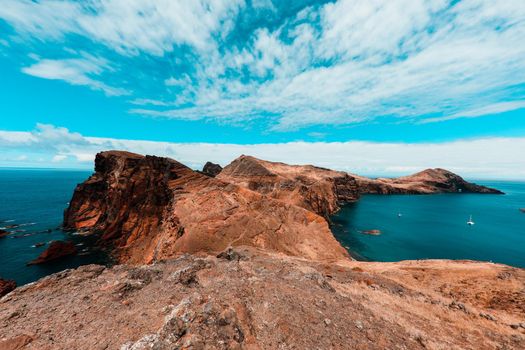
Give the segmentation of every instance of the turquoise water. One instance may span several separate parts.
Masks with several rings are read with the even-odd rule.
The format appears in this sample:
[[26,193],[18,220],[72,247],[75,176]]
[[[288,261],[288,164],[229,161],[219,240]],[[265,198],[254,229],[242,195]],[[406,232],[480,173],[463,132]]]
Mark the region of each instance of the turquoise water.
[[[12,233],[8,236],[0,239],[0,278],[15,279],[19,285],[27,283],[60,270],[103,260],[103,254],[93,248],[92,239],[68,234],[58,229],[62,222],[63,212],[72,196],[76,184],[85,180],[91,173],[86,171],[28,170],[16,170],[0,169],[0,227],[17,226],[7,229]],[[71,240],[75,242],[81,255],[70,257],[43,265],[26,266],[26,263],[34,259],[47,247],[47,243],[52,240]],[[37,243],[46,243],[46,245],[38,248],[32,246]]]
[[[514,266],[525,267],[525,214],[518,209],[525,207],[525,183],[499,181],[481,183],[502,190],[507,195],[451,194],[444,194],[423,196],[413,195],[395,195],[389,196],[365,195],[356,203],[346,205],[333,218],[332,230],[337,239],[358,259],[377,261],[395,261],[411,259],[445,258],[450,259],[468,259],[498,262]],[[378,236],[365,235],[359,231],[378,229],[383,233]],[[475,225],[469,227],[466,223],[472,214]]]

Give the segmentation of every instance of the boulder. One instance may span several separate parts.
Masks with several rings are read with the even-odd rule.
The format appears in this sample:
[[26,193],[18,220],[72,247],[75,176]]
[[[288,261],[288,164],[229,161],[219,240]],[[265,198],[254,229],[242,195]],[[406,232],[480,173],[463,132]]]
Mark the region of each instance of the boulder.
[[5,280],[0,278],[0,298],[10,292],[16,288],[16,282],[12,280]]
[[203,173],[211,177],[215,177],[221,172],[223,168],[218,164],[213,163],[208,161],[204,166],[202,172]]
[[53,241],[45,251],[41,253],[39,257],[32,261],[27,264],[29,265],[40,264],[45,263],[68,256],[77,254],[77,250],[73,242],[69,241]]

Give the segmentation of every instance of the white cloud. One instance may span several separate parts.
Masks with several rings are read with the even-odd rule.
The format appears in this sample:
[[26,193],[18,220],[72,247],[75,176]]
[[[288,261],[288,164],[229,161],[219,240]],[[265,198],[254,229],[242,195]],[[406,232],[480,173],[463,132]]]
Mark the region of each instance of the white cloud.
[[200,50],[206,50],[215,44],[212,34],[227,26],[229,20],[234,17],[243,1],[237,0],[213,0],[209,1],[161,0],[152,1],[134,0],[96,0],[87,2],[69,1],[44,1],[36,2],[28,0],[4,0],[0,9],[0,17],[12,24],[21,33],[43,39],[60,39],[69,34],[82,35],[107,46],[122,54],[135,55],[141,50],[159,56],[174,49],[175,45],[190,45]]
[[436,122],[460,118],[470,118],[477,117],[490,114],[498,114],[519,109],[525,108],[525,101],[514,101],[510,102],[505,102],[495,103],[479,108],[477,108],[452,115],[448,116],[432,118],[428,118],[422,121],[423,123]]
[[[197,90],[196,106],[161,110],[131,109],[132,113],[190,120],[211,118],[229,122],[269,115],[278,115],[274,130],[288,130],[316,124],[343,124],[368,121],[379,116],[391,116],[409,120],[426,118],[431,122],[468,116],[472,117],[497,113],[504,107],[506,111],[524,107],[517,101],[512,101],[512,95],[517,99],[525,95],[525,78],[516,72],[525,71],[525,7],[521,1],[507,1],[502,8],[490,1],[464,1],[450,9],[447,1],[341,1],[326,5],[318,11],[321,29],[316,28],[315,23],[289,23],[273,32],[263,29],[253,32],[252,43],[241,50],[234,48],[214,64],[238,70],[247,69],[255,79],[242,83],[232,78],[216,79]],[[289,30],[287,42],[282,40],[285,27]],[[270,73],[271,79],[258,81]],[[495,109],[483,107],[488,105],[500,107]]]
[[[140,90],[141,83],[132,103],[157,107],[130,109],[131,113],[189,120],[210,119],[228,123],[237,123],[266,116],[273,130],[286,130],[321,124],[345,124],[369,121],[381,116],[389,116],[403,120],[432,122],[463,117],[474,117],[522,107],[519,103],[525,96],[525,68],[525,7],[522,0],[466,0],[455,3],[444,0],[343,0],[303,9],[295,15],[285,18],[275,27],[236,27],[247,15],[269,10],[274,17],[278,9],[269,1],[257,1],[252,7],[240,0],[179,1],[95,0],[90,2],[5,0],[0,9],[0,17],[13,26],[21,37],[74,45],[69,36],[80,36],[106,49],[105,61],[123,64],[114,74],[124,86],[129,83],[127,67],[143,66],[153,62],[166,65],[143,78],[160,83],[163,94]],[[118,94],[126,87],[108,83],[92,62],[53,59],[40,61],[24,70],[30,74],[102,90],[109,94]],[[242,30],[242,41],[231,41],[230,34],[237,34],[235,30]],[[146,97],[162,95],[156,102]]]
[[65,160],[66,158],[67,160],[67,155],[59,154],[58,154],[54,156],[53,155],[52,162],[57,163]]
[[246,154],[273,161],[280,161],[292,164],[309,164],[366,175],[406,175],[426,168],[441,167],[458,173],[469,178],[510,179],[525,179],[525,159],[522,154],[525,147],[525,138],[486,138],[438,143],[422,143],[418,144],[363,142],[359,141],[341,142],[291,142],[287,143],[243,145],[234,144],[178,143],[86,137],[51,125],[39,125],[34,132],[25,132],[0,131],[0,151],[6,157],[14,151],[28,156],[21,162],[16,162],[12,159],[5,165],[81,167],[90,168],[97,152],[113,149],[127,150],[137,153],[171,157],[195,169],[200,169],[207,160],[225,165],[242,154]]
[[48,59],[37,60],[38,62],[22,69],[23,73],[41,78],[56,80],[62,80],[74,85],[84,85],[89,87],[94,90],[99,90],[103,91],[109,96],[125,95],[129,93],[124,89],[112,87],[92,77],[99,76],[107,67],[107,63],[105,60],[96,58],[92,56],[87,55],[83,58],[54,60]]

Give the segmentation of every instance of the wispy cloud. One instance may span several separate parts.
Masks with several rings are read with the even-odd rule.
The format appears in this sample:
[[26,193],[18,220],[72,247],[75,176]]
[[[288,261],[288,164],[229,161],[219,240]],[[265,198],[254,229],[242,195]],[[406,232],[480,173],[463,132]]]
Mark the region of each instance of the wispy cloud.
[[[26,73],[45,78],[61,79],[75,85],[85,85],[113,96],[133,89],[131,104],[146,106],[142,108],[130,107],[130,114],[190,120],[213,120],[225,123],[243,123],[250,120],[264,120],[271,130],[290,130],[314,125],[360,123],[383,117],[413,122],[434,122],[464,117],[475,117],[523,108],[525,96],[525,72],[525,7],[520,0],[496,1],[488,0],[408,0],[386,1],[342,0],[295,7],[295,12],[277,2],[267,1],[252,2],[217,0],[182,1],[96,0],[91,2],[6,0],[0,8],[0,16],[17,31],[7,39],[16,45],[33,38],[35,47],[51,45],[77,48],[87,41],[102,59],[116,67],[109,81],[93,67],[85,65],[83,58],[57,59],[50,57],[24,69]],[[129,71],[136,72],[136,79],[130,79]]]
[[72,167],[91,168],[96,153],[103,150],[116,149],[126,150],[139,153],[170,157],[196,169],[201,168],[206,161],[210,160],[225,165],[243,153],[274,161],[280,161],[292,164],[311,164],[361,174],[388,175],[404,175],[431,167],[439,167],[446,168],[471,178],[502,178],[525,179],[525,159],[522,155],[522,151],[525,147],[525,138],[488,138],[439,143],[408,144],[404,143],[350,142],[298,142],[249,145],[197,143],[178,143],[87,137],[60,127],[40,124],[31,132],[0,131],[0,166],[22,166]]
[[525,108],[525,101],[521,100],[520,101],[504,102],[495,103],[478,108],[461,112],[448,116],[423,119],[423,123],[437,122],[460,118],[472,118],[492,114],[500,114],[506,112]]
[[87,86],[94,90],[100,90],[104,92],[109,96],[127,95],[129,92],[122,88],[117,88],[109,86],[103,82],[95,79],[94,77],[99,76],[107,67],[107,61],[87,55],[83,58],[54,60],[48,59],[40,59],[35,63],[27,67],[21,68],[24,73],[40,78],[65,81],[73,85],[82,85]]

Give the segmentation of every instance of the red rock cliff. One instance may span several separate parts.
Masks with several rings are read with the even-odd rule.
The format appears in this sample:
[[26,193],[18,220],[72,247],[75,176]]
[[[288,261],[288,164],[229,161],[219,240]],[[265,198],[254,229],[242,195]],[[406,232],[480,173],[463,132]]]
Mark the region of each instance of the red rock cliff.
[[98,153],[95,162],[95,173],[85,182],[77,186],[69,206],[64,215],[64,229],[101,233],[100,243],[114,245],[115,255],[120,262],[143,263],[173,256],[183,252],[219,252],[229,246],[248,245],[292,255],[321,260],[332,260],[346,257],[347,253],[333,237],[325,220],[314,213],[290,203],[281,202],[245,188],[200,174],[172,159],[115,151]]
[[421,194],[444,193],[469,193],[492,194],[503,194],[498,190],[468,182],[458,175],[444,169],[437,168],[435,169],[427,169],[412,175],[392,179],[386,178],[371,179],[355,175],[354,176],[359,186],[361,193],[384,194]]
[[271,162],[243,155],[232,162],[221,171],[217,178],[225,181],[234,183],[287,203],[299,206],[312,211],[326,218],[338,210],[341,204],[357,200],[359,196],[357,181],[346,173],[307,165],[288,165],[283,163]]

